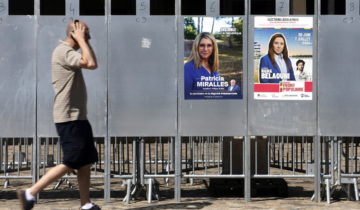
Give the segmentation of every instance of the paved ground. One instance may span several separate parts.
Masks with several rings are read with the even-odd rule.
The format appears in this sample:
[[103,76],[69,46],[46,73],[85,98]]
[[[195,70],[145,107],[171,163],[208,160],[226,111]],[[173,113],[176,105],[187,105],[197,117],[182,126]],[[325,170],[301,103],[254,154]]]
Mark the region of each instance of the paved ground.
[[[123,203],[120,199],[112,199],[111,203],[104,204],[103,199],[93,199],[93,201],[102,206],[102,210],[123,209],[198,209],[285,209],[293,210],[312,209],[348,209],[346,210],[355,209],[360,209],[360,202],[340,201],[329,204],[324,202],[318,203],[310,201],[304,198],[288,198],[284,199],[270,198],[259,198],[255,199],[251,202],[246,202],[240,198],[225,198],[203,197],[200,198],[183,198],[181,203],[176,203],[173,199],[157,201],[150,204],[145,201],[134,201],[130,204]],[[78,200],[74,198],[68,198],[66,199],[44,199],[39,202],[34,209],[49,210],[73,210],[78,209]],[[13,199],[9,200],[0,200],[0,209],[7,210],[19,209],[17,201],[18,200]]]
[[[120,189],[112,191],[112,198],[109,203],[104,204],[102,188],[101,182],[92,184],[91,194],[94,202],[102,206],[102,210],[123,209],[202,209],[216,209],[220,210],[231,209],[287,209],[291,210],[314,209],[339,209],[343,210],[360,209],[360,202],[351,201],[347,201],[341,191],[338,192],[340,200],[333,200],[331,204],[324,202],[317,203],[309,200],[313,192],[311,181],[297,180],[288,180],[289,190],[289,196],[285,198],[275,197],[269,192],[258,197],[254,197],[251,202],[245,202],[241,194],[233,193],[226,193],[220,196],[216,196],[207,190],[203,182],[201,180],[194,182],[194,185],[183,184],[182,199],[180,203],[174,202],[172,186],[161,185],[161,201],[155,201],[150,204],[142,196],[137,200],[132,200],[130,205],[121,201],[124,195],[124,190],[120,182],[113,182],[111,187]],[[49,210],[73,210],[78,209],[79,203],[77,190],[71,189],[66,186],[61,186],[59,190],[46,189],[41,195],[42,198],[34,209]],[[27,186],[17,181],[13,181],[9,188],[0,190],[0,209],[5,210],[14,209],[18,210],[19,208],[15,193],[15,188],[23,188]]]

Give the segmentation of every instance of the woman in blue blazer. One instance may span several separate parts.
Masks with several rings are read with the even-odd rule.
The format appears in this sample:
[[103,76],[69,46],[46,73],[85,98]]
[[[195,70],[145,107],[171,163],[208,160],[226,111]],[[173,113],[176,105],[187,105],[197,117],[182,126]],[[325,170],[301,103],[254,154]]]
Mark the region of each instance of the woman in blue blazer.
[[295,79],[294,73],[291,62],[288,56],[288,52],[285,38],[283,34],[276,33],[272,36],[269,42],[268,54],[264,56],[260,59],[259,78],[260,83],[278,83],[281,81],[294,81]]
[[202,81],[201,78],[208,77],[206,78],[215,77],[219,76],[218,68],[219,70],[218,46],[214,37],[214,36],[207,32],[202,33],[198,34],[193,43],[192,50],[187,62],[184,66],[184,72],[185,98],[194,98],[190,96],[190,92],[195,91],[199,91],[203,90],[203,87],[197,85],[197,83]]

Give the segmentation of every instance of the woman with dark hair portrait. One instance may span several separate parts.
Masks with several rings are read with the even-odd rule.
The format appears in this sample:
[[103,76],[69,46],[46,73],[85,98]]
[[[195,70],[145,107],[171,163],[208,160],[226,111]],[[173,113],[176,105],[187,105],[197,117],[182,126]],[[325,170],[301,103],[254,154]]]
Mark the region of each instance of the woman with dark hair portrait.
[[294,81],[295,79],[294,73],[291,62],[288,56],[288,52],[287,47],[286,40],[283,34],[277,33],[270,38],[268,49],[268,54],[264,56],[260,59],[259,78],[260,83],[278,83],[281,81]]
[[219,69],[218,47],[214,36],[206,32],[204,32],[197,35],[193,43],[192,50],[187,62],[184,66],[184,72],[185,98],[190,95],[190,91],[203,90],[203,86],[198,86],[198,82],[202,82],[202,78],[218,77],[219,75],[218,69]]

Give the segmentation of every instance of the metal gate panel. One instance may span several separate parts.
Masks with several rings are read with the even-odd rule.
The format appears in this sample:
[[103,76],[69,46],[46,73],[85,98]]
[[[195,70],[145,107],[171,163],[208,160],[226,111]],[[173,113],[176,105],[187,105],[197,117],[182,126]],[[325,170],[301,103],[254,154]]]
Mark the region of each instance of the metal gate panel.
[[55,48],[59,43],[60,40],[64,40],[66,36],[66,32],[67,20],[64,16],[38,16],[37,49],[37,76],[38,74],[37,83],[37,131],[39,137],[50,137],[57,136],[53,119],[53,110],[54,92],[52,84],[51,61],[52,53]]
[[[360,104],[360,94],[358,84],[358,78],[360,77],[359,64],[359,56],[360,42],[356,41],[360,36],[359,12],[352,16],[332,16],[328,15],[319,17],[319,125],[320,135],[329,136],[359,136],[360,132],[358,124],[360,116],[360,110],[358,105]],[[357,1],[357,8],[359,6]]]
[[107,18],[104,16],[97,17],[91,16],[81,16],[78,18],[82,21],[86,22],[90,30],[91,39],[90,40],[90,45],[92,46],[97,59],[98,64],[98,68],[95,70],[87,70],[83,69],[83,73],[87,89],[88,99],[88,118],[93,128],[94,136],[102,137],[106,136],[107,130],[106,124],[107,112],[107,77],[108,61],[107,30]]
[[[105,17],[92,17],[84,16],[78,17],[75,13],[65,16],[39,16],[38,20],[39,24],[38,29],[37,54],[38,88],[37,87],[38,97],[38,103],[37,101],[38,111],[37,119],[38,125],[38,135],[44,137],[57,136],[53,120],[53,107],[54,91],[52,86],[51,71],[51,60],[52,52],[59,43],[59,40],[64,40],[66,37],[66,27],[69,21],[74,20],[74,17],[69,15],[76,15],[76,18],[87,23],[90,29],[91,37],[90,43],[94,50],[98,63],[98,69],[94,70],[82,69],[87,88],[88,100],[87,104],[88,108],[88,118],[93,127],[94,136],[106,136],[106,126],[107,96],[106,92],[107,88],[107,25]],[[78,6],[71,9],[78,10]]]
[[6,10],[6,3],[0,15],[0,42],[2,49],[0,53],[0,67],[1,71],[0,88],[1,91],[0,96],[0,136],[5,137],[33,137],[35,134],[35,105],[36,91],[35,87],[36,83],[35,60],[34,58],[35,48],[35,43],[34,16],[8,16]]
[[[247,20],[246,16],[235,16],[242,18],[243,22],[243,41],[242,76],[241,86],[243,97],[242,99],[231,99],[209,100],[199,99],[201,100],[185,100],[184,91],[184,27],[184,17],[180,17],[181,19],[178,26],[179,29],[178,34],[178,66],[179,88],[178,92],[179,98],[179,135],[184,136],[243,136],[247,134],[247,99],[246,95],[247,89],[247,61],[247,36]],[[220,1],[210,1],[208,0],[206,5],[207,17],[219,17],[219,13]]]
[[108,85],[109,89],[108,93],[109,97],[109,130],[111,136],[169,136],[176,135],[177,131],[177,74],[176,61],[177,45],[176,20],[174,16],[153,16],[149,17],[127,16],[111,16],[109,27],[109,74]]
[[[314,16],[313,23],[313,43],[312,41],[313,57],[312,72],[313,76],[312,93],[312,100],[304,101],[296,100],[298,101],[287,101],[265,100],[254,100],[254,49],[253,45],[248,47],[248,68],[250,72],[248,78],[249,82],[248,103],[248,117],[249,135],[276,135],[299,136],[311,136],[316,134],[317,129],[317,71],[316,67],[317,53],[316,48],[317,42],[316,33],[317,29],[316,16]],[[248,43],[254,43],[254,22],[255,16],[253,15],[249,15]],[[277,1],[277,8],[276,10],[278,14],[284,15],[283,7],[284,7],[283,1]]]

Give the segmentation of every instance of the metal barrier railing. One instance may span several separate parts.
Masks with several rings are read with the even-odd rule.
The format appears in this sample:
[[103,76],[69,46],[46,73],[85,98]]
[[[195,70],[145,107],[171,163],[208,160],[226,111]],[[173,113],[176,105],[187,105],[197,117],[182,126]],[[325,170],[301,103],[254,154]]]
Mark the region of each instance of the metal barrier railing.
[[7,188],[10,183],[10,179],[33,179],[32,173],[33,153],[33,147],[34,143],[32,138],[0,138],[0,178],[4,179],[4,188]]
[[[312,137],[304,137],[275,136],[265,138],[267,142],[268,147],[269,159],[267,167],[269,172],[272,171],[269,169],[273,168],[273,171],[277,171],[279,175],[296,175],[305,174],[313,176],[314,164],[314,148],[313,141]],[[256,139],[255,141],[257,142],[260,140]],[[254,160],[257,162],[257,159]]]
[[147,192],[149,203],[153,199],[159,199],[158,190],[159,182],[155,178],[164,178],[164,182],[168,184],[168,178],[175,178],[174,171],[175,159],[174,152],[175,150],[174,137],[111,137],[111,150],[110,155],[111,163],[111,178],[118,178],[126,180],[124,184],[127,186],[126,195],[123,201],[129,202],[132,197],[136,198],[143,189],[146,184],[147,186]]
[[[243,150],[244,146],[244,142],[242,137],[237,138],[227,137],[182,137],[181,157],[182,173],[184,178],[214,178],[231,177],[243,178],[244,154]],[[236,161],[237,168],[234,169],[235,162],[234,157],[241,162]],[[236,149],[240,149],[241,152],[235,152]]]
[[[13,141],[9,140],[5,141],[2,139],[0,141],[1,147],[2,148],[5,148],[5,152],[1,149],[0,150],[3,151],[4,155],[9,157],[13,153],[16,158],[18,154],[17,151],[20,151],[20,158],[25,157],[26,163],[26,167],[19,167],[16,169],[22,171],[28,175],[24,176],[18,173],[11,176],[5,171],[3,173],[8,175],[4,177],[0,176],[0,178],[5,178],[6,181],[5,184],[9,183],[9,179],[17,179],[30,178],[34,182],[47,172],[48,169],[52,167],[61,163],[62,157],[62,153],[59,139],[56,137],[40,137],[36,143],[31,139],[22,144],[22,141]],[[92,168],[91,178],[95,178],[99,179],[104,177],[102,174],[104,171],[103,167],[104,163],[103,158],[105,155],[101,152],[105,151],[102,145],[104,145],[104,138],[95,138],[95,144],[98,149],[99,153],[99,160]],[[76,176],[69,174],[60,179],[54,187],[56,190],[61,184],[66,183],[72,188],[75,185],[69,180],[77,178]],[[0,160],[3,165],[8,165],[12,162],[4,158]],[[11,142],[11,148],[9,148],[9,142]],[[14,148],[19,148],[15,151]],[[1,158],[4,156],[0,154]],[[28,158],[31,156],[31,159]],[[3,144],[1,141],[3,140]]]
[[[194,179],[244,179],[246,174],[245,163],[245,137],[181,137],[181,147],[175,148],[175,137],[111,137],[107,149],[104,138],[95,138],[95,142],[99,155],[99,160],[92,168],[92,178],[102,179],[106,174],[110,174],[112,179],[122,179],[126,190],[124,201],[128,202],[146,187],[149,203],[153,199],[159,199],[159,186],[163,184],[172,184],[171,179],[176,179],[175,163],[179,157],[181,172],[181,179],[188,181],[192,184]],[[341,190],[347,193],[349,199],[359,200],[358,181],[360,174],[360,138],[354,137],[321,137],[319,152],[314,147],[314,137],[269,136],[265,137],[250,137],[250,176],[252,180],[297,178],[304,179],[314,179],[316,167],[315,160],[316,154],[320,152],[321,190],[321,196],[330,203],[332,194],[337,190]],[[4,186],[8,187],[11,179],[33,179],[33,165],[36,165],[38,177],[42,175],[51,167],[61,163],[61,146],[58,138],[52,137],[41,138],[35,143],[32,138],[0,138],[0,178],[5,179]],[[72,175],[67,175],[60,180],[54,188],[58,187],[66,181],[70,188],[74,185],[69,180],[76,177]],[[105,186],[103,190],[110,190],[111,186]],[[182,155],[176,156],[176,148]],[[105,161],[107,156],[110,156],[110,162]],[[109,171],[105,170],[108,163]],[[319,184],[314,181],[314,185]]]
[[359,201],[359,193],[357,184],[360,177],[360,166],[359,162],[360,158],[360,139],[356,137],[323,137],[321,143],[322,160],[321,164],[322,180],[322,197],[326,199],[329,204],[331,201],[331,197],[336,190],[340,190],[346,193],[348,200],[354,200]]

